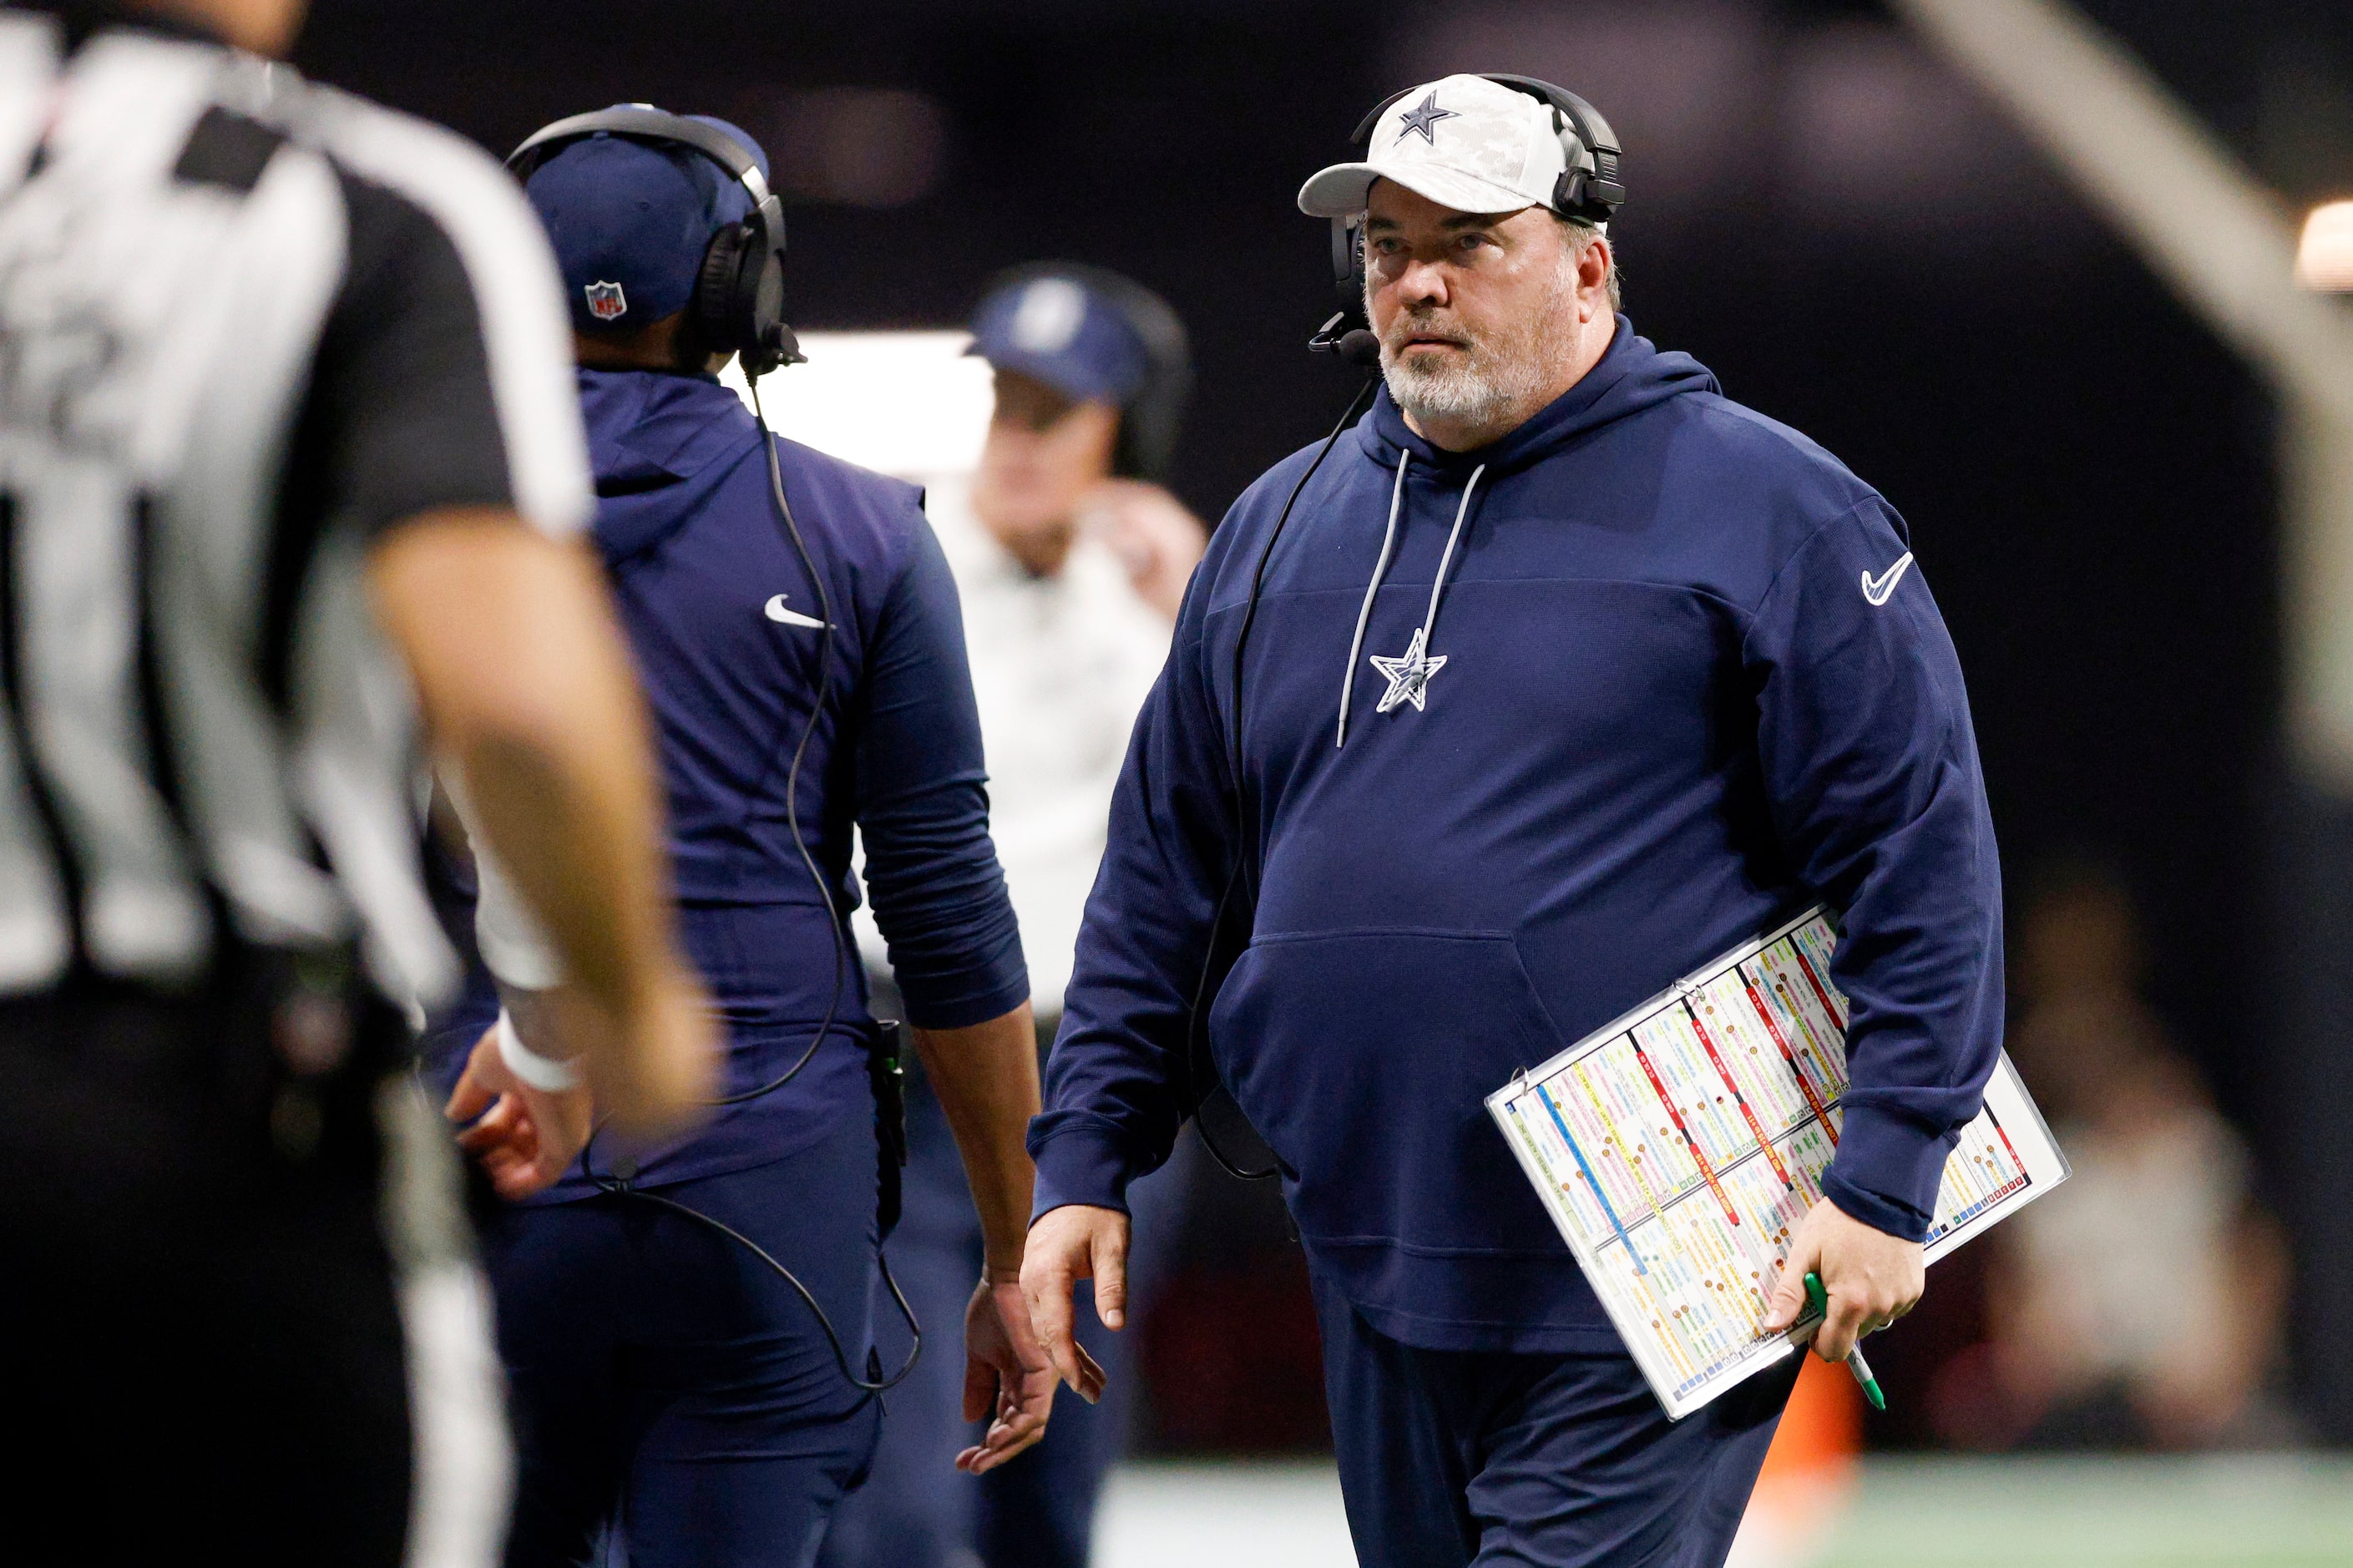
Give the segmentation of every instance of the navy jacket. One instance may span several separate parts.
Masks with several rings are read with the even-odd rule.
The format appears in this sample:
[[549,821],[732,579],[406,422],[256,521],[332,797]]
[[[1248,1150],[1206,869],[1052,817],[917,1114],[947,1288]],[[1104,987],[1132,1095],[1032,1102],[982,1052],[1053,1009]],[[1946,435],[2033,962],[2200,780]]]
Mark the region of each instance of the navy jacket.
[[1238,752],[1233,745],[1235,642],[1261,548],[1313,449],[1279,463],[1235,504],[1189,589],[1167,666],[1134,735],[1031,1147],[1039,1163],[1038,1213],[1071,1202],[1119,1206],[1126,1182],[1158,1164],[1207,1083],[1187,1060],[1187,1024],[1214,910],[1237,862],[1249,944],[1224,979],[1207,1025],[1213,1066],[1274,1151],[1309,1259],[1383,1333],[1430,1349],[1542,1351],[1616,1347],[1604,1314],[1482,1105],[1484,1095],[1783,914],[1819,898],[1845,911],[1834,973],[1852,999],[1852,1091],[1827,1190],[1842,1209],[1894,1234],[1922,1237],[1952,1133],[1977,1111],[2001,1037],[2000,901],[1995,848],[1958,663],[1900,520],[1877,494],[1804,437],[1727,400],[1696,361],[1656,350],[1624,321],[1599,366],[1531,422],[1483,451],[1451,456],[1413,436],[1386,392],[1305,488],[1271,562],[1247,649]]
[[[734,1095],[771,1080],[803,1055],[836,992],[836,948],[823,900],[790,830],[786,798],[791,760],[818,693],[821,603],[781,524],[757,424],[734,394],[710,376],[581,370],[579,379],[599,500],[595,533],[656,727],[683,942],[723,1013],[733,1042],[724,1092]],[[871,1032],[861,968],[845,922],[860,892],[849,868],[853,823],[863,834],[868,882],[911,1023],[943,1029],[1000,1016],[1029,996],[1015,918],[988,835],[982,748],[954,581],[913,488],[779,438],[782,484],[830,598],[835,633],[830,689],[793,788],[801,834],[843,917],[839,1022],[816,1057],[783,1089],[726,1110],[688,1144],[643,1164],[641,1182],[686,1180],[776,1159],[821,1140],[845,1110],[867,1106],[865,1047]],[[592,1191],[575,1170],[548,1195],[570,1199]],[[446,1031],[470,1045],[470,1016]]]

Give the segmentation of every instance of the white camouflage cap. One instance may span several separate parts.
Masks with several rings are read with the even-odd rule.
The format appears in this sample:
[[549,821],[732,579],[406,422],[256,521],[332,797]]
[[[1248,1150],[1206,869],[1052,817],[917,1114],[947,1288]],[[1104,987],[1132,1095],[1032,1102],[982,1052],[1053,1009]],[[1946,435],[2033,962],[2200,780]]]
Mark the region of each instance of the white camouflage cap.
[[1445,207],[1472,213],[1510,212],[1551,203],[1558,177],[1567,171],[1567,155],[1550,105],[1530,95],[1477,76],[1460,73],[1407,91],[1380,116],[1368,139],[1366,161],[1335,164],[1318,172],[1303,185],[1297,200],[1302,211],[1319,217],[1348,217],[1366,209],[1369,189],[1377,179],[1389,179]]

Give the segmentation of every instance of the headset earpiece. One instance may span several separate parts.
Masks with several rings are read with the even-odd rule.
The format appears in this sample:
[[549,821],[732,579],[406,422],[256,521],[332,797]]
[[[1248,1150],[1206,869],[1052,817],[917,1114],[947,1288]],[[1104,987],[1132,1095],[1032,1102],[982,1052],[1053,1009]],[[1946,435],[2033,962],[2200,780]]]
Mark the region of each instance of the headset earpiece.
[[746,226],[741,223],[723,226],[712,235],[702,259],[693,299],[693,319],[703,343],[717,350],[739,349],[743,333],[738,316],[739,279],[749,246]]
[[1361,310],[1366,285],[1366,269],[1361,218],[1336,217],[1332,220],[1331,245],[1336,301],[1343,311]]
[[746,375],[756,377],[785,364],[804,363],[795,334],[783,319],[785,226],[781,200],[771,194],[760,201],[744,225],[744,255],[737,275],[734,302],[736,320],[744,333],[739,348]]
[[1493,72],[1483,79],[1537,99],[1551,107],[1555,130],[1562,141],[1567,170],[1556,180],[1551,206],[1559,216],[1605,225],[1627,198],[1619,140],[1604,117],[1587,100],[1557,85],[1528,77]]
[[756,218],[722,227],[712,236],[700,268],[693,303],[694,320],[704,344],[721,352],[734,352],[743,357],[747,375],[763,374],[781,363],[800,362],[797,342],[782,321],[783,286],[781,260]]
[[1309,339],[1309,350],[1321,353],[1338,352],[1354,363],[1363,363],[1342,346],[1345,340],[1366,328],[1365,296],[1366,282],[1362,218],[1335,217],[1331,220],[1330,256],[1337,309]]

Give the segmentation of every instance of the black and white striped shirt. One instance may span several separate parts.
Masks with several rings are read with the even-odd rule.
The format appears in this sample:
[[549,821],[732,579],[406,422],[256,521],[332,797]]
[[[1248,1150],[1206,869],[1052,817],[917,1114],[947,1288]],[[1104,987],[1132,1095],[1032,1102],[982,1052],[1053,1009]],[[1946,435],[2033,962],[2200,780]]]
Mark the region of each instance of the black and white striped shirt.
[[368,547],[385,529],[439,507],[504,506],[550,532],[582,528],[593,507],[559,285],[538,223],[498,164],[465,142],[206,40],[144,25],[76,28],[45,11],[0,8],[0,997],[45,992],[76,973],[172,985],[202,977],[229,942],[301,947],[357,938],[379,987],[394,1000],[431,999],[451,984],[454,965],[417,879],[412,718],[406,684],[371,621],[362,572]]

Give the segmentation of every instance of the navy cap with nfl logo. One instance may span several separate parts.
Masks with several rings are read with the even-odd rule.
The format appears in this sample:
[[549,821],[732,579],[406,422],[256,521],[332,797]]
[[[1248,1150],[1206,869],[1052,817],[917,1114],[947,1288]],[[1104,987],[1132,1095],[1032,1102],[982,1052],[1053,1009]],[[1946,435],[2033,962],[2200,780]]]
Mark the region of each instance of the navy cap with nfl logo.
[[585,284],[585,295],[589,314],[600,322],[616,321],[627,313],[628,304],[626,291],[618,281],[593,281]]
[[[599,133],[565,147],[534,170],[524,190],[548,234],[561,270],[575,328],[587,332],[633,330],[678,312],[691,303],[708,241],[720,227],[744,220],[751,209],[747,191],[709,158],[684,148]],[[769,163],[757,142],[735,126],[710,116],[691,116],[742,142],[766,175]]]

